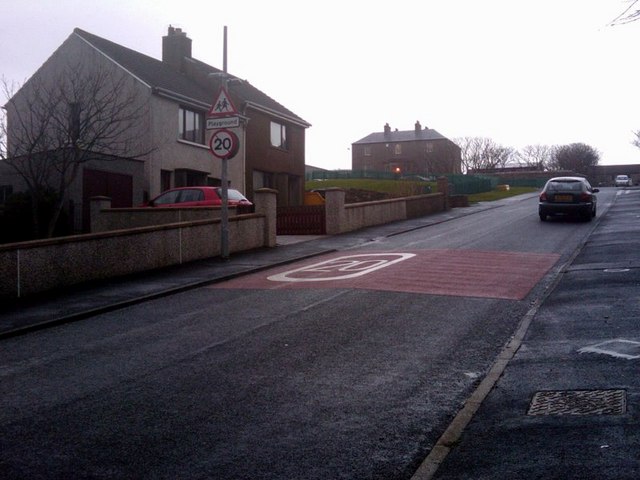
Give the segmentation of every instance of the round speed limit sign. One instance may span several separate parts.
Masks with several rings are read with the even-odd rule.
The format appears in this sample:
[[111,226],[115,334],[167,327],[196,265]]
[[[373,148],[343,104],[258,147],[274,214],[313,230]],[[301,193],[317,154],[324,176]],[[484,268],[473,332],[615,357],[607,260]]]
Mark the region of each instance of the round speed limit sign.
[[225,129],[221,129],[214,132],[209,142],[210,150],[215,157],[225,160],[235,156],[239,148],[239,141],[237,135],[232,131]]

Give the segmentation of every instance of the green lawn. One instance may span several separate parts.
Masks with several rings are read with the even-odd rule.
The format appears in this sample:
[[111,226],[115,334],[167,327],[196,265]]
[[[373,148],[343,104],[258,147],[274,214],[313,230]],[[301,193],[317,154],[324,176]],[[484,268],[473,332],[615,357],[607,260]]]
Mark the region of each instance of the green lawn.
[[535,192],[540,190],[534,187],[512,187],[506,191],[502,191],[494,190],[489,192],[485,192],[477,194],[473,194],[468,196],[470,203],[482,202],[487,201],[493,201],[502,199],[527,193]]
[[378,179],[331,179],[329,180],[315,180],[307,181],[305,185],[305,190],[321,189],[334,187],[338,187],[346,190],[351,189],[367,190],[372,191],[388,193],[398,197],[415,195],[424,193],[426,187],[430,187],[433,192],[437,192],[437,184],[434,182],[427,182],[408,180]]
[[[437,184],[434,182],[426,182],[409,180],[375,179],[332,179],[330,180],[317,180],[307,181],[305,185],[306,190],[321,189],[334,187],[338,187],[344,189],[357,189],[388,193],[398,197],[415,195],[424,193],[426,187],[430,187],[432,192],[437,192]],[[512,187],[506,191],[496,190],[477,194],[473,194],[468,196],[470,203],[485,201],[493,201],[518,195],[537,191],[537,188],[529,187]]]

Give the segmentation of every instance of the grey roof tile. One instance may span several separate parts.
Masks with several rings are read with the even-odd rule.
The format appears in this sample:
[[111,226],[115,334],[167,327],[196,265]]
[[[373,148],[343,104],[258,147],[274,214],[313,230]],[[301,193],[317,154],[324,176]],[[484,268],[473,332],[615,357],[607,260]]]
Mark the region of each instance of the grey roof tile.
[[[209,105],[214,101],[215,91],[205,86],[163,62],[80,29],[76,28],[73,32],[132,74],[150,86],[163,89]],[[246,81],[241,83],[234,84],[230,91],[230,96],[239,98],[243,102],[248,101],[287,117],[306,126],[311,125],[294,113]],[[204,75],[208,73],[221,73],[221,70],[192,58],[193,66],[202,71]],[[231,74],[230,78],[237,78]]]

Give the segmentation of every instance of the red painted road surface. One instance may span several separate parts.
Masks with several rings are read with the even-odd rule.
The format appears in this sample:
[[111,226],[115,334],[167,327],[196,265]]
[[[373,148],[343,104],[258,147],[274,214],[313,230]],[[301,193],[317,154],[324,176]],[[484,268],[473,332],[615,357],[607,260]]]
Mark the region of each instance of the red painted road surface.
[[560,255],[513,252],[500,252],[465,250],[424,250],[407,252],[337,252],[284,267],[276,268],[211,286],[210,288],[268,289],[283,288],[338,288],[394,291],[441,295],[522,300],[546,273],[559,259]]

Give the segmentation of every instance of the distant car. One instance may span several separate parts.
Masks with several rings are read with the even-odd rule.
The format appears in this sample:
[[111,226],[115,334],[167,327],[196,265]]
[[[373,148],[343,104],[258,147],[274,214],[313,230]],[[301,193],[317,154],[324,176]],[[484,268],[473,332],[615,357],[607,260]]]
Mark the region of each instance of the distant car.
[[632,186],[632,182],[631,178],[627,175],[617,175],[615,179],[615,184],[617,187],[622,186]]
[[597,204],[597,198],[595,193],[599,192],[599,188],[592,188],[588,181],[584,178],[580,177],[556,177],[548,180],[539,196],[539,216],[541,221],[546,221],[548,216],[561,215],[577,215],[586,220],[590,220],[596,216]]
[[[222,198],[221,187],[196,186],[192,187],[183,187],[171,189],[162,193],[143,205],[149,207],[186,207],[209,206],[218,206],[222,204]],[[252,206],[252,203],[237,190],[233,189],[228,189],[228,206]]]

